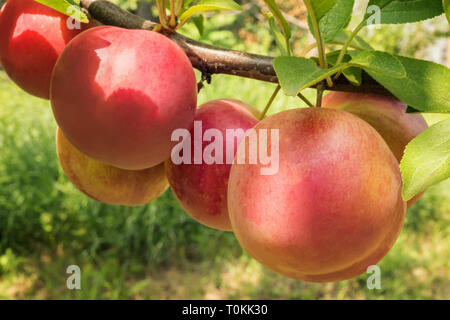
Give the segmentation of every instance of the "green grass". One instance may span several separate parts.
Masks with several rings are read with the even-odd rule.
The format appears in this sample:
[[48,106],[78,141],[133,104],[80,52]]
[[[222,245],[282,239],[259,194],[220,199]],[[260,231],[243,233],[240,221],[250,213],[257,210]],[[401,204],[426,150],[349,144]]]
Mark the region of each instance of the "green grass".
[[[194,221],[182,211],[170,191],[149,205],[134,208],[101,204],[85,197],[68,182],[58,165],[55,149],[55,125],[48,102],[28,96],[9,81],[4,73],[0,73],[0,298],[41,298],[84,299],[124,298],[146,299],[201,298],[338,299],[358,298],[383,299],[450,298],[450,276],[450,222],[450,182],[446,181],[430,189],[425,195],[408,213],[405,226],[395,246],[379,265],[382,271],[382,289],[370,291],[366,286],[367,274],[352,280],[328,284],[311,284],[286,278],[275,273],[262,266],[243,252],[232,234],[213,230],[202,226]],[[213,85],[207,86],[200,94],[200,103],[220,96],[241,99],[262,109],[274,85],[226,76],[215,76]],[[67,265],[78,264],[82,272],[82,290],[68,290],[65,285]],[[301,106],[299,100],[279,95],[271,112]],[[431,121],[438,121],[435,115]]]

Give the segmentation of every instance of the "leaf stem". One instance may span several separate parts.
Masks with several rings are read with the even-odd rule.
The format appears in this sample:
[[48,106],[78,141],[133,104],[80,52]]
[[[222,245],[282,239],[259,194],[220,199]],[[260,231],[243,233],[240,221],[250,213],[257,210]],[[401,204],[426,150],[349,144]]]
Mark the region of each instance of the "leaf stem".
[[[310,15],[314,33],[316,38],[318,50],[319,60],[320,67],[324,69],[328,68],[326,57],[324,49],[324,42],[320,32],[319,22],[316,17],[314,10],[311,3],[311,0],[304,0],[304,2]],[[332,87],[333,85],[331,78],[327,78],[327,83],[329,87]]]
[[278,84],[275,90],[269,100],[259,119],[260,120],[264,119],[269,109],[277,95],[281,88],[280,84]]
[[292,56],[292,50],[290,44],[290,40],[286,35],[285,37],[287,52],[288,56]]
[[189,19],[185,19],[180,21],[175,29],[176,30],[177,30],[182,27],[185,23],[189,21]]
[[[347,50],[351,44],[351,43],[356,36],[363,27],[364,27],[367,20],[368,19],[363,19],[363,20],[355,29],[344,44],[342,48],[341,49],[340,53],[336,62],[336,65],[341,64],[347,52]],[[341,74],[340,72],[335,75],[335,79],[337,79],[340,75]]]
[[310,51],[317,47],[317,42],[310,44],[305,47],[300,53],[301,58],[302,57],[305,57]]
[[[308,45],[301,51],[300,56],[304,57],[312,50],[317,47],[317,43],[316,42]],[[365,50],[365,49],[359,46],[352,44],[351,43],[348,47],[348,48],[352,48],[356,50]],[[344,45],[344,43],[343,42],[335,41],[331,41],[327,43],[331,45]]]

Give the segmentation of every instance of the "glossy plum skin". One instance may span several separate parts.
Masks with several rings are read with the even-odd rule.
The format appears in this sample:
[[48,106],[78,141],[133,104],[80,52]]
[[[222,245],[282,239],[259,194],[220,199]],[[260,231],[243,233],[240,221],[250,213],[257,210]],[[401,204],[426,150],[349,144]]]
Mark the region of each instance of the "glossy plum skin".
[[5,2],[0,8],[0,19],[1,21],[2,14],[4,10],[5,6]]
[[[166,172],[171,188],[179,202],[188,214],[199,222],[211,228],[229,231],[231,227],[227,206],[227,192],[228,178],[231,164],[225,164],[226,148],[227,144],[234,144],[234,155],[240,142],[244,135],[239,135],[237,139],[226,140],[226,129],[235,129],[240,128],[245,131],[254,126],[258,122],[251,112],[258,114],[257,109],[238,100],[222,99],[211,101],[199,107],[194,121],[202,121],[202,134],[208,129],[214,128],[220,130],[225,140],[223,147],[223,164],[193,164],[193,151],[191,164],[175,164],[169,159],[166,163]],[[194,151],[194,129],[191,128],[190,133],[192,138],[190,148]],[[203,149],[211,142],[203,142]]]
[[69,41],[81,32],[94,25],[81,23],[81,29],[70,30],[66,24],[68,17],[50,8],[32,0],[8,0],[2,8],[0,23],[0,61],[10,78],[19,86],[28,93],[41,98],[48,99],[50,86],[51,74],[57,59]]
[[[324,97],[323,102],[323,107],[341,110],[349,112],[368,122],[374,128],[375,128],[387,143],[397,159],[399,163],[403,156],[404,150],[408,143],[428,127],[427,123],[421,114],[416,114],[406,113],[407,105],[396,99],[389,97],[371,94],[336,92],[331,92]],[[412,206],[424,193],[421,193],[407,202],[408,208]]]
[[[368,124],[350,113],[320,108],[310,108],[285,111],[267,118],[257,124],[254,129],[279,129],[279,171],[273,175],[260,175],[261,165],[247,164],[232,164],[228,188],[228,207],[232,227],[240,243],[249,254],[266,266],[286,276],[312,282],[340,281],[358,276],[370,265],[376,264],[389,250],[397,238],[404,220],[406,204],[401,197],[402,182],[397,160],[379,134]],[[239,148],[246,147],[243,142]]]
[[163,163],[154,167],[142,170],[126,170],[117,168],[88,157],[75,148],[64,136],[61,130],[57,128],[57,152],[59,161],[62,168],[67,177],[78,189],[91,198],[109,204],[116,204],[132,206],[143,205],[159,197],[168,187],[168,183],[164,171],[164,165]]
[[69,141],[84,153],[95,159],[124,169],[139,170],[154,166],[168,159],[174,144],[171,140],[171,135],[174,130],[180,128],[189,128],[195,115],[197,92],[197,85],[192,65],[183,50],[166,37],[156,32],[144,30],[130,30],[107,26],[103,26],[90,29],[73,39],[60,56],[54,70],[51,87],[51,102],[55,119]]

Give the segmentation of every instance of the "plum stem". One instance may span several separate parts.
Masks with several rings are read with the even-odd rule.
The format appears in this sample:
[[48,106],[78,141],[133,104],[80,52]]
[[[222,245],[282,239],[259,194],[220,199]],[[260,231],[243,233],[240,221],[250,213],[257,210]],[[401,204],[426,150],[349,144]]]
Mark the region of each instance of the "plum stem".
[[304,95],[299,92],[297,95],[300,99],[304,101],[309,107],[314,107],[314,103],[313,105]]
[[260,116],[259,120],[263,120],[266,115],[269,109],[277,95],[281,88],[282,87],[278,84],[276,88],[272,94],[265,108]]
[[322,107],[322,100],[325,86],[323,82],[320,82],[317,87],[317,94],[316,103],[316,107]]

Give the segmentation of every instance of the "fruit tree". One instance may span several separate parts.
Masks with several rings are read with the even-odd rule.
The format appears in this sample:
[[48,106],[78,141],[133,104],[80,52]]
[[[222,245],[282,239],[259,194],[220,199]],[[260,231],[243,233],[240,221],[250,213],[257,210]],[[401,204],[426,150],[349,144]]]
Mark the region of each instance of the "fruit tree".
[[[179,32],[185,24],[194,22],[200,32],[203,20],[209,11],[242,11],[244,7],[232,0],[155,0],[160,21],[147,20],[105,0],[8,0],[2,9],[0,17],[0,61],[9,77],[26,92],[50,101],[57,126],[57,153],[60,164],[68,179],[81,191],[95,200],[111,204],[143,205],[158,197],[170,186],[179,203],[192,218],[211,228],[233,232],[243,248],[257,261],[287,277],[314,282],[339,281],[356,277],[381,260],[395,243],[403,225],[407,208],[413,205],[429,187],[450,177],[450,119],[428,127],[422,113],[450,113],[450,70],[443,65],[375,50],[357,34],[364,28],[372,25],[413,23],[446,14],[450,20],[450,6],[447,0],[369,0],[364,16],[353,16],[354,0],[304,0],[312,43],[300,56],[292,48],[295,36],[279,5],[281,1],[265,0],[263,13],[281,55],[274,57],[220,48],[188,38]],[[252,106],[242,101],[220,97],[197,107],[197,95],[206,82],[211,85],[214,74],[226,74],[274,83],[275,88],[265,106]],[[274,99],[280,94],[297,97],[310,107],[285,111],[267,116]],[[314,102],[303,93],[308,87],[317,90]],[[348,28],[351,17],[360,21],[355,29]],[[312,48],[318,53],[309,57]],[[194,68],[202,75],[196,78]]]

